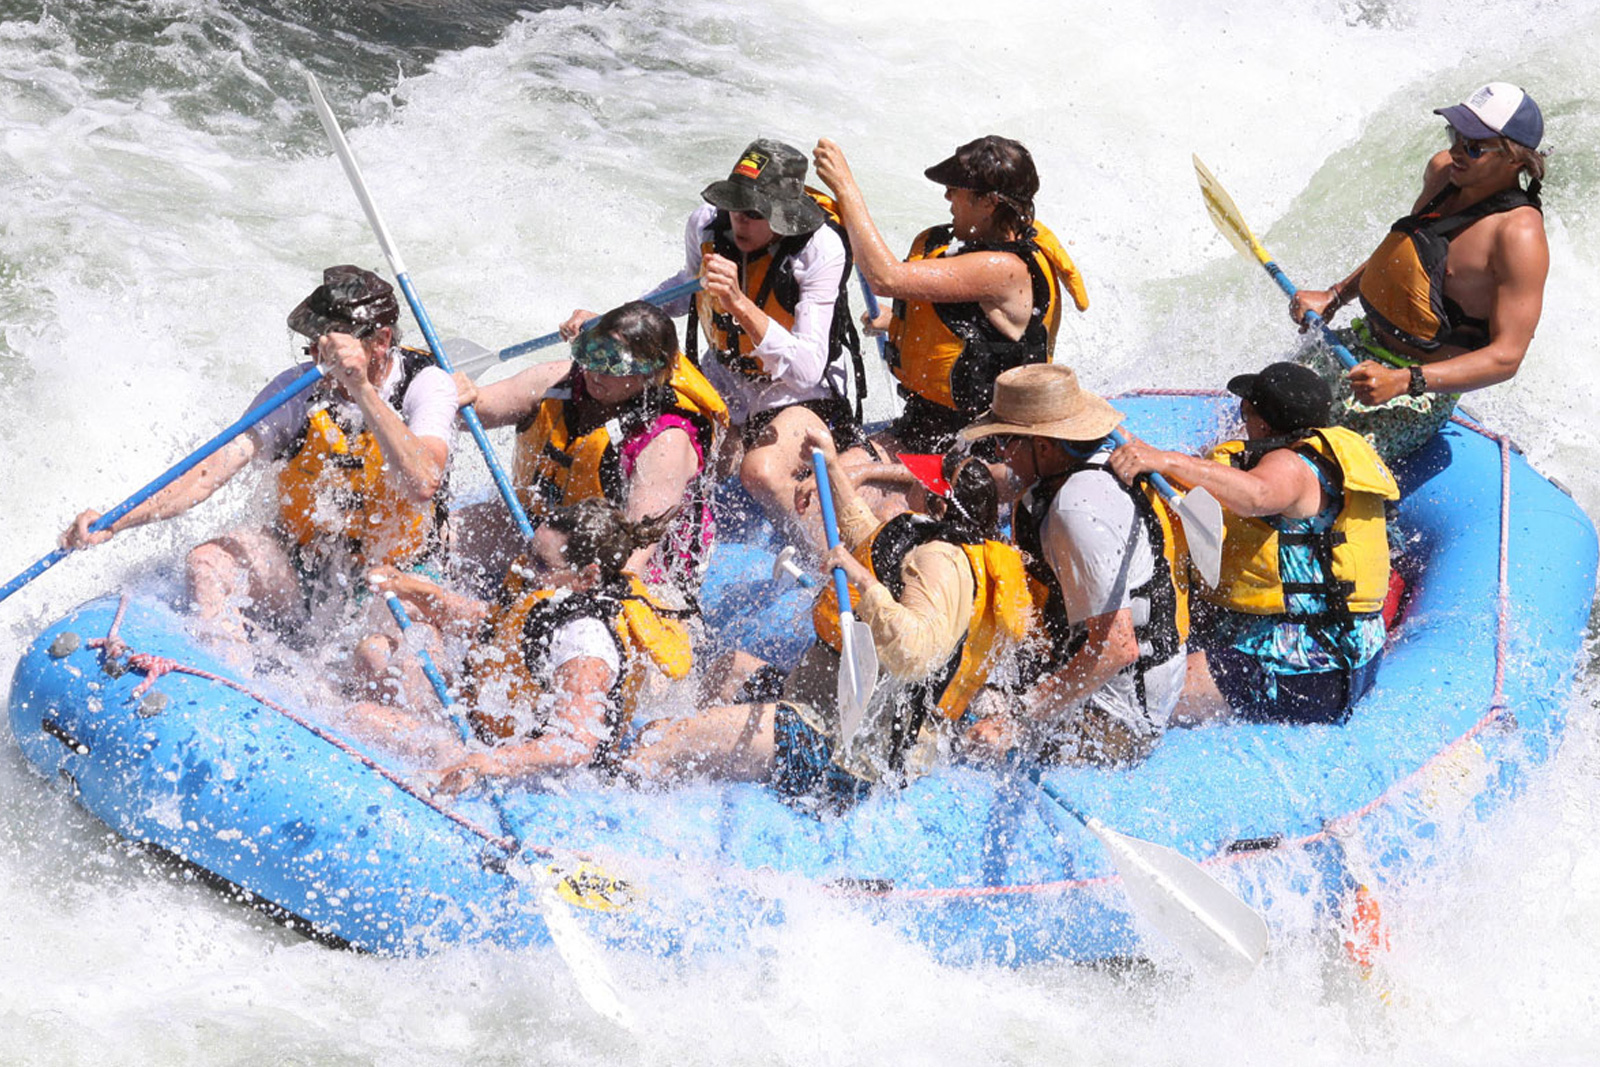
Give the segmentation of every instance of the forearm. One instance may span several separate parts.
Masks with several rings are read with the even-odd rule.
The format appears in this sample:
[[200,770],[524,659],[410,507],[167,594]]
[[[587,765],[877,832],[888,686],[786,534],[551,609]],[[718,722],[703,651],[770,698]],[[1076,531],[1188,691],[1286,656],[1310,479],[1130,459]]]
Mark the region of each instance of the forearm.
[[848,232],[856,266],[874,293],[892,296],[892,277],[902,261],[890,248],[873,221],[858,186],[852,181],[848,187],[839,191],[836,206]]
[[1421,366],[1426,392],[1461,393],[1484,388],[1509,380],[1517,374],[1526,352],[1526,347],[1492,343],[1485,347]]
[[1161,461],[1153,470],[1186,489],[1204,488],[1224,507],[1238,515],[1248,517],[1278,514],[1288,501],[1283,494],[1250,473],[1207,459],[1174,452],[1160,452]]
[[1138,659],[1137,640],[1132,640],[1131,617],[1125,609],[1118,613],[1120,624],[1098,634],[1092,629],[1087,641],[1068,662],[1036,683],[1021,702],[1022,714],[1042,722],[1047,722],[1064,716],[1102,687],[1122,670]]
[[516,424],[532,414],[544,393],[571,370],[571,362],[567,358],[531,366],[508,378],[478,388],[474,408],[484,426],[492,429]]
[[362,390],[357,400],[368,425],[377,439],[385,464],[384,476],[413,502],[420,504],[430,501],[438,491],[442,483],[449,445],[433,437],[422,437],[413,432],[397,412],[377,396],[376,390]]
[[231,441],[216,453],[190,470],[114,523],[111,529],[116,532],[180,516],[206,500],[248,463],[255,453],[253,442],[248,436],[242,436]]

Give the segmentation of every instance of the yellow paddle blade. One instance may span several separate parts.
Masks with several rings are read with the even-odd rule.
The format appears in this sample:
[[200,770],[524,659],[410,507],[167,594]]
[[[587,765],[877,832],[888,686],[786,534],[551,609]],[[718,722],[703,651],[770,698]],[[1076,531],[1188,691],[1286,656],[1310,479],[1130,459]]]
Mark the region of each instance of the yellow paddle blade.
[[1239,252],[1264,264],[1270,260],[1270,256],[1252,233],[1232,198],[1198,156],[1194,155],[1192,159],[1208,213],[1215,226]]

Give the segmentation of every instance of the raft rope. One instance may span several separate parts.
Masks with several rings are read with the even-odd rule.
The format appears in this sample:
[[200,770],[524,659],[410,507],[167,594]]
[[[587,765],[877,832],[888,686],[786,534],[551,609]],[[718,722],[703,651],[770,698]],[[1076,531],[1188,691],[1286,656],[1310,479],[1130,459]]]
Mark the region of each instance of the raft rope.
[[[1507,714],[1504,690],[1509,641],[1510,438],[1454,414],[1450,421],[1497,443],[1501,462],[1501,491],[1496,640],[1493,692],[1486,713],[1471,728],[1363,807],[1328,820],[1321,831],[1301,838],[1280,840],[1273,848],[1220,854],[1199,861],[1202,865],[1229,865],[1283,849],[1307,847],[1334,836],[1348,833],[1353,824],[1386,804],[1445,762]],[[242,683],[169,658],[133,651],[116,635],[130,598],[124,593],[107,637],[85,642],[91,648],[103,647],[110,658],[126,657],[129,668],[147,673],[132,695],[138,699],[165,673],[178,672],[223,684],[270,708],[378,774],[410,796],[486,842],[511,854],[519,847],[513,838],[494,834],[414,788],[405,779],[337,737]],[[853,881],[824,885],[824,891],[837,896],[895,900],[996,897],[1056,893],[1095,888],[1120,883],[1118,874],[1093,878],[1010,885],[897,889],[884,883]],[[1132,390],[1130,396],[1223,397],[1233,395],[1221,390],[1176,390]],[[553,848],[522,843],[521,848],[549,859],[557,854]]]
[[[373,759],[349,743],[243,683],[190,664],[166,657],[132,650],[118,634],[131,598],[124,592],[106,637],[87,640],[86,647],[103,650],[107,659],[124,660],[129,669],[144,673],[145,677],[129,696],[135,700],[142,698],[164,674],[180,673],[225,686],[276,712],[382,777],[404,793],[491,845],[509,854],[515,854],[520,846],[514,838],[492,833],[468,818],[442,805],[410,784],[404,777]],[[544,857],[553,856],[554,850],[524,843],[521,848]]]

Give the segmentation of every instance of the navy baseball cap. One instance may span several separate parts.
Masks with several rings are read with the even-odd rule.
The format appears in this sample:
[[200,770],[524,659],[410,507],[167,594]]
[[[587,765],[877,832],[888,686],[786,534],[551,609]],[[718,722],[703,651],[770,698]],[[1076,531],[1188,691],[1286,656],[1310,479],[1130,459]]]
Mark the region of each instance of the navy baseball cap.
[[1435,110],[1435,114],[1443,116],[1452,127],[1468,138],[1487,139],[1501,136],[1531,149],[1537,149],[1544,133],[1544,121],[1538,105],[1525,91],[1509,83],[1495,82],[1481,87],[1460,104]]

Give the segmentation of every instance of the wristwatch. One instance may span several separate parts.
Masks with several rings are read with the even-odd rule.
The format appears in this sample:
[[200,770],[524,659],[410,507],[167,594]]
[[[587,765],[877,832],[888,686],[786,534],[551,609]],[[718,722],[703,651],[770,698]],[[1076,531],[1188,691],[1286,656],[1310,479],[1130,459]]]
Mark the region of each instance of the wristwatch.
[[1413,397],[1420,397],[1424,395],[1427,389],[1427,384],[1421,364],[1414,364],[1408,367],[1409,377],[1409,382],[1406,395]]

